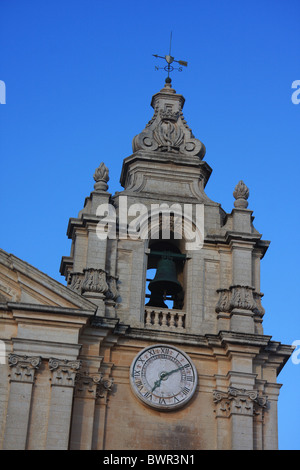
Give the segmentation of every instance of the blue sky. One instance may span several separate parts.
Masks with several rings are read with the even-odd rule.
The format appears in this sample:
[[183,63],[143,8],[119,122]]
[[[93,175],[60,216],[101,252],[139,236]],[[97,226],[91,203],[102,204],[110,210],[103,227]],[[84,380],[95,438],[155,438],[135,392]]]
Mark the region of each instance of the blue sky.
[[[103,160],[110,170],[109,192],[122,190],[119,181],[123,159],[132,153],[131,139],[141,131],[152,116],[151,97],[164,86],[165,73],[154,69],[160,62],[151,55],[168,53],[170,31],[173,35],[172,52],[175,58],[188,61],[188,68],[172,74],[172,86],[185,97],[184,115],[194,134],[207,146],[205,160],[214,169],[205,191],[210,198],[220,203],[228,213],[233,209],[233,189],[241,178],[250,189],[249,207],[255,216],[254,225],[272,243],[262,263],[261,286],[265,311],[264,332],[285,345],[299,339],[299,204],[300,106],[292,103],[292,81],[299,80],[300,4],[298,0],[206,1],[199,0],[145,1],[62,0],[40,1],[2,0],[0,6],[0,41],[1,45],[0,78],[6,85],[6,104],[0,106],[1,203],[2,221],[0,246],[63,283],[59,270],[61,256],[70,254],[70,242],[65,235],[69,217],[76,217],[93,187],[93,172]],[[279,443],[281,449],[300,449],[298,426],[300,416],[299,403],[300,367],[290,360],[277,379],[282,384],[279,402]]]

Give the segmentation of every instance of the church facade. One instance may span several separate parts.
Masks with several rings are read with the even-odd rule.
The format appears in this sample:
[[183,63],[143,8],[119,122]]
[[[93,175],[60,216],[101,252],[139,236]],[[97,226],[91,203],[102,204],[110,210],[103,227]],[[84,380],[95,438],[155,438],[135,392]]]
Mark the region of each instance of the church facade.
[[233,188],[234,204],[230,214],[206,195],[205,188],[212,170],[205,161],[205,146],[193,134],[183,116],[184,98],[166,82],[165,87],[152,97],[153,117],[133,140],[133,153],[123,161],[120,181],[124,190],[113,195],[108,192],[109,170],[103,162],[95,171],[93,188],[78,216],[70,219],[67,231],[71,244],[71,254],[62,258],[60,270],[67,283],[63,285],[11,254],[0,250],[0,339],[5,348],[5,356],[0,365],[0,445],[2,449],[67,450],[180,450],[277,449],[277,409],[280,386],[276,378],[292,352],[291,347],[273,340],[263,332],[264,309],[261,302],[260,265],[269,245],[253,225],[254,217],[248,206],[249,190],[242,180]]

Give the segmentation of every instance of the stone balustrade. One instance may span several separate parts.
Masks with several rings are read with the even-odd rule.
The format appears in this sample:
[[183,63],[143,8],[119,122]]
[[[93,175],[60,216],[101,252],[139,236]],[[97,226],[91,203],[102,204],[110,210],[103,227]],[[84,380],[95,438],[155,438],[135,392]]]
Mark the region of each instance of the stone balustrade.
[[165,308],[145,307],[145,326],[149,328],[165,330],[168,329],[185,330],[185,324],[186,314],[181,310],[171,309]]

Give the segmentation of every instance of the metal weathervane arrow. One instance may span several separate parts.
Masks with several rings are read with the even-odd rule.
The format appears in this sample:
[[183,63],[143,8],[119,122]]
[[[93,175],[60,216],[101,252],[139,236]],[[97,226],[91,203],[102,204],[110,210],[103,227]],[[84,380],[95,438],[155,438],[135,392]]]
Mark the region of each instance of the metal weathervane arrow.
[[[163,57],[156,54],[153,54],[154,57],[163,59],[167,62],[167,66],[161,67],[155,66],[155,70],[159,70],[161,69],[165,70],[168,74],[167,78],[165,79],[166,83],[171,83],[170,73],[174,70],[182,71],[182,66],[183,66],[187,67],[188,63],[186,61],[180,60],[175,60],[173,56],[172,58],[171,52],[172,34],[172,32],[171,31],[170,40],[169,54]],[[172,65],[174,62],[178,63],[180,67],[175,67]]]

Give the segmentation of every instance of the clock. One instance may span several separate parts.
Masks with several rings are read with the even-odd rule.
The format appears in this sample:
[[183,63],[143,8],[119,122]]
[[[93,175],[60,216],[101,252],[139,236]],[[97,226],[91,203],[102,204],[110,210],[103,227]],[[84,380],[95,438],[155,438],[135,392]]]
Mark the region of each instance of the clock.
[[197,384],[197,372],[189,356],[179,349],[172,346],[162,344],[158,344],[144,349],[136,356],[131,365],[130,372],[130,384],[135,395],[144,403],[154,408],[162,410],[172,410],[183,406],[191,399],[195,391]]

